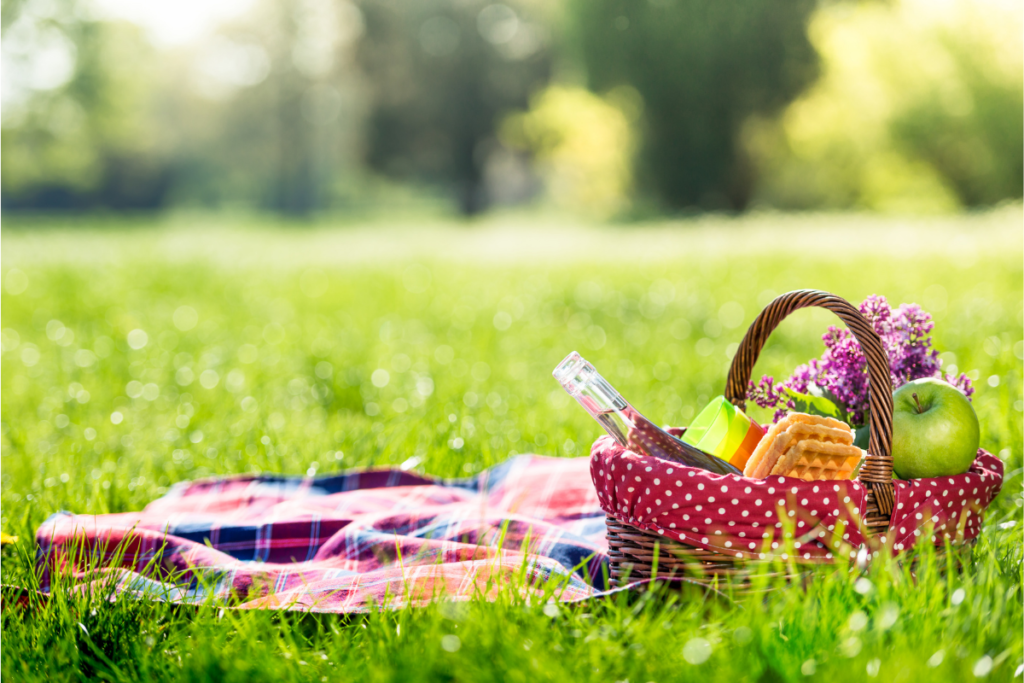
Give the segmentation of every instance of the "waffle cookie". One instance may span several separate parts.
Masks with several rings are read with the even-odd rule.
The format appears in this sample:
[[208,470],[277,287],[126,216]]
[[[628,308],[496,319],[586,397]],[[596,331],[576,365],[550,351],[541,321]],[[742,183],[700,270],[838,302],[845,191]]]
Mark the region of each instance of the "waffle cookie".
[[850,479],[853,471],[862,457],[862,451],[853,445],[853,435],[849,426],[835,419],[800,413],[792,413],[771,427],[751,456],[744,469],[745,477],[762,478],[772,475],[786,476],[808,480]]

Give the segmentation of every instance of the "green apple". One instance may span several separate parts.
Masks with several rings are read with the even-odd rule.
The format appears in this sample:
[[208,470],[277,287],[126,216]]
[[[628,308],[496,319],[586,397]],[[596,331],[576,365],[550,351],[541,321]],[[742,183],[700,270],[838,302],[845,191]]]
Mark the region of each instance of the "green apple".
[[962,474],[968,470],[978,451],[980,439],[979,421],[971,403],[958,389],[946,382],[935,378],[925,378],[908,382],[894,392],[892,455],[895,475],[900,479],[929,478]]

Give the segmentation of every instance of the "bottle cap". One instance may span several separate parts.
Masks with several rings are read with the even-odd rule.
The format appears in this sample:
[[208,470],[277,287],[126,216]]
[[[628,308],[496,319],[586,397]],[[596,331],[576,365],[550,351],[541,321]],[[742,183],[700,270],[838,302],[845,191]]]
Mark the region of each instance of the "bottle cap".
[[558,381],[567,392],[574,395],[578,392],[578,388],[586,382],[597,370],[577,352],[573,351],[560,362],[552,372],[553,377]]

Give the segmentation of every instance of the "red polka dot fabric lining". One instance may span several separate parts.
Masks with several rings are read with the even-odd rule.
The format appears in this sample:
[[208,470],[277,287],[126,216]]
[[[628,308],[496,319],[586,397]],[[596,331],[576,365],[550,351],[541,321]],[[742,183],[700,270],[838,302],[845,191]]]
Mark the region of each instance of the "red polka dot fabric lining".
[[980,531],[982,520],[982,512],[999,493],[1003,481],[1004,465],[1001,459],[983,450],[979,450],[977,458],[967,473],[957,476],[905,481],[895,480],[895,508],[890,527],[895,552],[908,549],[918,542],[920,536],[930,532],[932,541],[937,545],[944,545],[946,537],[956,543],[976,538]]
[[[866,540],[857,523],[864,508],[867,490],[858,481],[809,481],[777,476],[754,480],[737,475],[720,475],[625,450],[608,435],[596,440],[591,451],[591,474],[603,511],[626,524],[700,548],[745,559],[765,559],[772,554],[786,560],[791,552],[805,562],[830,562],[837,552],[854,557]],[[963,538],[974,538],[980,527],[980,511],[997,495],[1002,479],[1002,462],[982,450],[968,474],[947,478],[895,483],[897,509],[891,527],[895,532],[892,548],[897,551],[911,546],[930,524],[936,529],[935,542],[942,545],[945,532],[956,533],[962,526]]]

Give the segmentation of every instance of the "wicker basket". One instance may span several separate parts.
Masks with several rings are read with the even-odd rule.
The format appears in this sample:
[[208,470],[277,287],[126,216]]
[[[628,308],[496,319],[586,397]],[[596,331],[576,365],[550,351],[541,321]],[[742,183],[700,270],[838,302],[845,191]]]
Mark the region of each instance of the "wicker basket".
[[[866,357],[869,371],[870,439],[866,457],[860,469],[858,480],[865,490],[864,509],[860,515],[860,527],[865,538],[887,532],[895,507],[891,450],[893,405],[890,372],[887,356],[873,327],[852,304],[837,296],[816,290],[800,290],[781,295],[769,304],[752,324],[743,339],[732,362],[725,390],[725,397],[739,407],[745,408],[746,393],[752,369],[766,340],[779,323],[792,312],[805,307],[818,306],[832,311],[845,323],[859,343]],[[611,577],[615,583],[651,578],[655,571],[658,577],[681,576],[704,583],[728,582],[741,588],[749,587],[749,579],[759,560],[688,544],[630,523],[623,514],[608,514],[607,519],[607,536],[609,547]],[[821,557],[806,563],[797,554],[784,563],[786,569],[769,575],[799,576],[801,564],[821,564]],[[1001,468],[990,492],[993,497],[1001,482]]]

